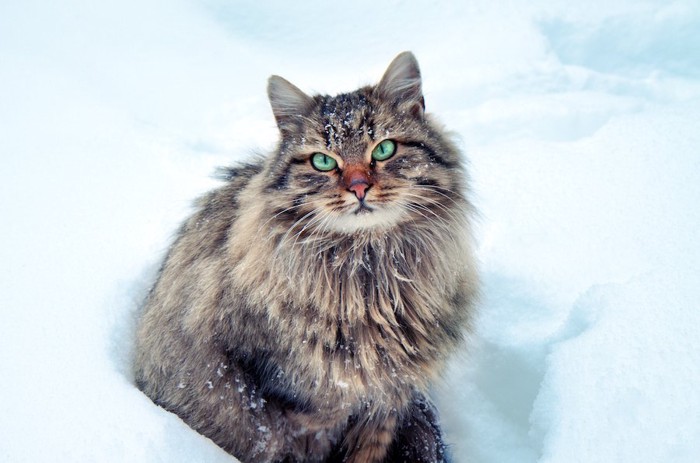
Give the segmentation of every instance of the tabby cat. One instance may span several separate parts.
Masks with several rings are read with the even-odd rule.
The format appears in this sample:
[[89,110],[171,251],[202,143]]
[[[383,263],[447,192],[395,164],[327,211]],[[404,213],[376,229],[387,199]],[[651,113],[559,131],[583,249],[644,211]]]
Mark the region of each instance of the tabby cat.
[[184,223],[147,298],[138,328],[135,367],[136,384],[157,404],[179,415],[186,423],[244,462],[445,462],[448,457],[436,413],[425,392],[462,339],[473,313],[477,282],[470,230],[471,205],[466,196],[466,176],[461,155],[441,128],[425,112],[418,63],[409,51],[395,57],[379,84],[336,96],[308,95],[278,75],[269,78],[268,95],[281,137],[276,151],[224,172],[225,185],[200,199],[196,213]]

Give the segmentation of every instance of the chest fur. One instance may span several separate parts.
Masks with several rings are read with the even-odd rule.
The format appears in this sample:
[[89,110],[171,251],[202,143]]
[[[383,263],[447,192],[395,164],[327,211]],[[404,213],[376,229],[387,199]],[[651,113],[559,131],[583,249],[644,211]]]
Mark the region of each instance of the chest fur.
[[[240,322],[248,318],[265,327],[265,335],[248,338],[247,350],[257,350],[262,345],[286,386],[305,395],[339,403],[346,399],[395,394],[406,388],[424,388],[440,368],[444,359],[459,341],[468,310],[463,304],[468,298],[468,249],[460,236],[467,230],[457,221],[447,234],[444,228],[409,226],[385,232],[369,232],[352,236],[301,236],[292,240],[284,240],[286,232],[259,225],[266,222],[260,212],[252,210],[244,214],[234,227],[227,251],[231,291],[241,298],[241,311],[232,317]],[[246,330],[259,334],[261,326],[253,326]]]
[[382,246],[367,246],[360,249],[329,248],[314,255],[313,260],[302,254],[292,259],[279,259],[276,264],[277,271],[260,280],[257,291],[249,293],[256,301],[248,306],[265,309],[271,335],[275,340],[275,360],[289,387],[335,406],[371,397],[400,397],[413,388],[423,389],[440,368],[442,359],[458,338],[449,334],[447,327],[459,325],[458,315],[461,308],[455,306],[453,295],[460,291],[457,279],[444,280],[445,274],[456,275],[431,259],[421,255],[420,250],[400,251]]

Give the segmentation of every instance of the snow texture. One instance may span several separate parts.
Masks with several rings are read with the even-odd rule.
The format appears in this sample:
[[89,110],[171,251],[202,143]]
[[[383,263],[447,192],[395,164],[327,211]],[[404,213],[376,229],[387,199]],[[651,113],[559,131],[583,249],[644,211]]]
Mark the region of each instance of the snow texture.
[[136,311],[179,222],[189,213],[191,200],[217,183],[210,177],[215,167],[246,158],[253,149],[269,150],[277,134],[265,93],[266,77],[278,73],[307,91],[339,92],[377,81],[394,55],[412,49],[421,63],[427,107],[457,134],[469,158],[476,202],[481,213],[477,234],[484,281],[481,315],[469,344],[455,359],[435,394],[456,462],[700,462],[700,240],[700,4],[696,1],[617,0],[518,2],[295,2],[152,0],[111,2],[10,0],[0,3],[0,237],[0,462],[229,462],[235,460],[143,396],[133,385],[129,366]]

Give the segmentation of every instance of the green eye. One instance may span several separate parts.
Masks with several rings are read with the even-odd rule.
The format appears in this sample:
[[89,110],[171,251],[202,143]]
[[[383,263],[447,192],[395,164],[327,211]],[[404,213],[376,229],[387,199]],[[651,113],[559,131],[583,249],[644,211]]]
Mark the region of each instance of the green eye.
[[395,153],[396,149],[396,145],[394,141],[389,139],[386,139],[378,144],[373,150],[371,155],[374,160],[379,161],[383,161],[388,159],[392,157]]
[[313,167],[320,171],[324,172],[334,170],[337,166],[337,161],[331,157],[323,153],[317,152],[312,155],[311,160]]

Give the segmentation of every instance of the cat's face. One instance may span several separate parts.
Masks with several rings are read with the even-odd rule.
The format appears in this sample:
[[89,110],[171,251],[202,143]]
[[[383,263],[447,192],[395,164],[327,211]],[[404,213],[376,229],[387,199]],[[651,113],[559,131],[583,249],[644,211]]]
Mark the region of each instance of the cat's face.
[[293,220],[296,227],[310,233],[323,231],[353,233],[373,229],[386,229],[408,222],[440,225],[452,214],[453,204],[461,195],[461,168],[455,151],[425,118],[417,64],[412,55],[401,54],[391,65],[379,85],[332,97],[322,96],[309,97],[281,78],[271,77],[270,96],[282,136],[280,148],[269,175],[268,190],[275,200],[275,213],[283,220]]

